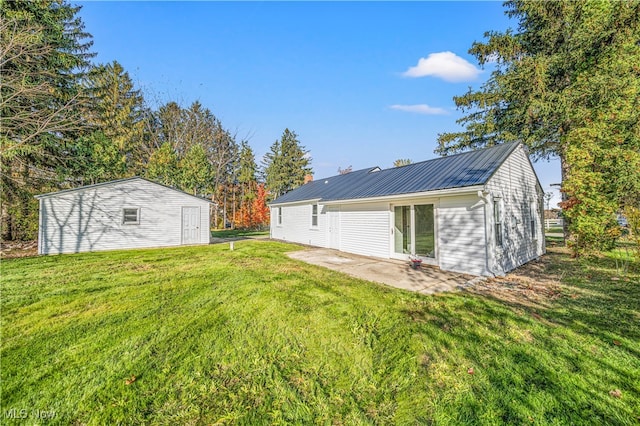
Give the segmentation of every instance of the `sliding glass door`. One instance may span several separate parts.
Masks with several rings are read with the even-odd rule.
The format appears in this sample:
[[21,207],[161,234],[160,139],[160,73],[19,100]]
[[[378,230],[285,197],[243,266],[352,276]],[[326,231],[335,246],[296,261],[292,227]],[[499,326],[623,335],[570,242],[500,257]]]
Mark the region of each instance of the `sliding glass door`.
[[395,206],[394,211],[395,218],[394,221],[394,247],[395,253],[402,254],[411,254],[412,241],[411,236],[412,234],[411,229],[411,206]]
[[435,235],[434,208],[433,204],[416,205],[394,206],[394,226],[393,233],[394,255],[401,258],[412,255],[426,259],[435,258]]

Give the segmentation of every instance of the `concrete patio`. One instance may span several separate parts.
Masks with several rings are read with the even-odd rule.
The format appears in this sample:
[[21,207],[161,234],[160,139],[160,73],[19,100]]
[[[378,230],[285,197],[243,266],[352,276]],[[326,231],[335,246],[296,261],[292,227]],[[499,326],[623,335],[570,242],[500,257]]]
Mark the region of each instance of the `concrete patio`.
[[417,270],[410,268],[408,262],[376,258],[357,255],[324,248],[310,248],[303,250],[288,253],[289,257],[344,273],[362,279],[388,285],[394,287],[426,294],[456,290],[476,277],[469,275],[443,271],[434,266],[424,265]]

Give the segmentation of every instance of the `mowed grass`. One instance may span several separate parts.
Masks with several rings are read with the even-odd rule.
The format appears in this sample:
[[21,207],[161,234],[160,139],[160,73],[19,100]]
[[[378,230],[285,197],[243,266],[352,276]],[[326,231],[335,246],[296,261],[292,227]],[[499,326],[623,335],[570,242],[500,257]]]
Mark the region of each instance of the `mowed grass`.
[[[614,260],[577,261],[558,251],[550,254],[549,272],[563,275],[555,297],[536,305],[505,301],[469,292],[424,296],[373,284],[287,258],[286,253],[297,246],[267,241],[237,242],[232,252],[227,244],[207,246],[25,258],[2,262],[1,343],[2,423],[22,423],[10,420],[9,409],[26,410],[29,421],[50,424],[583,424],[637,424],[640,420],[640,266],[633,262],[626,276],[614,281]],[[35,417],[34,410],[56,413],[42,422]]]
[[225,230],[212,230],[211,233],[212,237],[217,238],[229,238],[258,237],[268,237],[270,233],[269,229],[263,230],[255,230],[233,229],[227,229]]

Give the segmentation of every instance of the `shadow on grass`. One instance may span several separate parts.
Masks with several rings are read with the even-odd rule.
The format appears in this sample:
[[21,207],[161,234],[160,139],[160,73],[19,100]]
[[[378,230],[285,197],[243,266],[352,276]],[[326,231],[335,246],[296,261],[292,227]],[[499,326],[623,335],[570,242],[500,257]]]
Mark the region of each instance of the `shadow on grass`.
[[[462,296],[440,296],[449,309],[435,309],[431,306],[404,312],[417,324],[416,329],[439,353],[446,364],[457,364],[462,356],[469,361],[469,365],[461,366],[457,374],[463,376],[467,368],[473,368],[464,382],[469,382],[470,393],[455,399],[458,420],[473,419],[476,423],[478,411],[499,413],[500,419],[506,423],[573,423],[585,421],[594,424],[636,424],[640,419],[640,276],[637,262],[629,268],[630,272],[626,279],[612,280],[615,275],[611,259],[601,258],[587,261],[571,259],[566,252],[554,248],[545,266],[548,284],[559,287],[560,293],[550,299],[547,292],[533,303],[521,297],[527,288],[536,288],[525,281],[516,289],[508,279],[503,281],[504,289],[493,287],[490,292],[476,289]],[[616,390],[621,390],[622,397],[615,397]]]

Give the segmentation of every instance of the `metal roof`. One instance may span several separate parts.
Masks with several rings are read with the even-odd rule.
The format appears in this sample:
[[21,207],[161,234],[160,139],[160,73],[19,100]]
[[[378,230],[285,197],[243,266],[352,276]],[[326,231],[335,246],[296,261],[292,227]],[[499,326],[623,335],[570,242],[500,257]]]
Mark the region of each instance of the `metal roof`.
[[270,204],[282,204],[309,200],[332,201],[359,199],[424,192],[480,185],[484,184],[520,143],[513,142],[482,149],[382,170],[376,167],[356,171],[323,179],[318,179],[303,185],[277,198]]
[[201,197],[187,193],[183,191],[173,187],[138,176],[128,177],[89,185],[52,192],[36,195],[33,197],[37,199],[46,198],[62,194],[107,186],[121,183],[129,181],[140,180],[146,181],[189,196],[205,202],[212,203],[211,201]]

